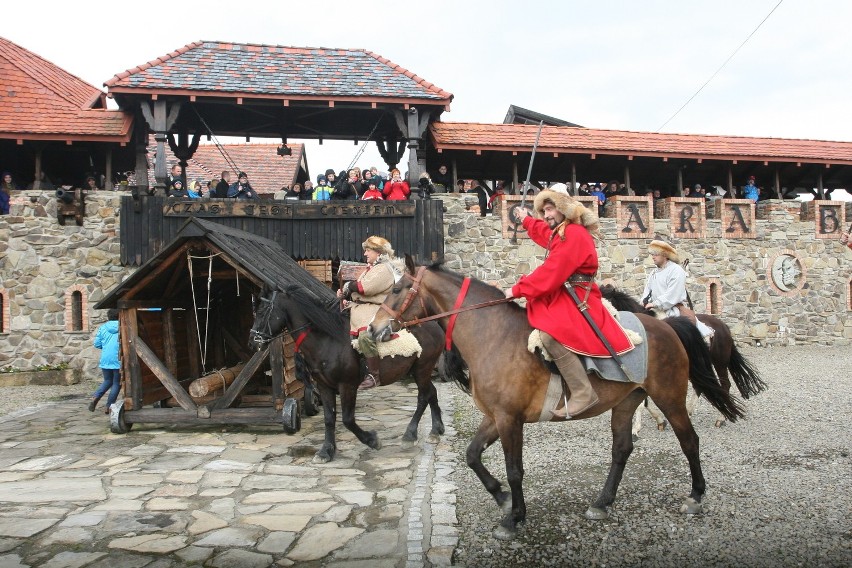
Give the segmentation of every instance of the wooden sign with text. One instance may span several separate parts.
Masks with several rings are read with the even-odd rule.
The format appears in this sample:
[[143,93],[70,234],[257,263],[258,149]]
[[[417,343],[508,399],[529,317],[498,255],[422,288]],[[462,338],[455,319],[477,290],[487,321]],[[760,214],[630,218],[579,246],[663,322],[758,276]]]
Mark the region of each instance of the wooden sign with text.
[[415,215],[415,204],[410,201],[351,201],[347,200],[316,202],[295,202],[264,200],[214,200],[179,199],[167,200],[163,207],[164,216],[183,217],[244,217],[290,219],[328,219],[398,217],[411,217]]

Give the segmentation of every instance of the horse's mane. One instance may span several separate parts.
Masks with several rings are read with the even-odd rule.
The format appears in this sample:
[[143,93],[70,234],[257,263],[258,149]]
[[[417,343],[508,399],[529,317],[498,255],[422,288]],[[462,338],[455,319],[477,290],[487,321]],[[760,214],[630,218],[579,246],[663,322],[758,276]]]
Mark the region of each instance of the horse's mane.
[[611,285],[607,284],[600,287],[602,297],[608,300],[616,310],[637,313],[642,313],[650,315],[654,315],[655,311],[647,309],[638,301],[627,293]]
[[285,287],[285,293],[293,299],[304,318],[311,322],[312,328],[331,337],[339,336],[344,328],[348,330],[348,324],[342,313],[338,308],[336,298],[332,296],[324,299],[318,298],[315,294],[296,284]]

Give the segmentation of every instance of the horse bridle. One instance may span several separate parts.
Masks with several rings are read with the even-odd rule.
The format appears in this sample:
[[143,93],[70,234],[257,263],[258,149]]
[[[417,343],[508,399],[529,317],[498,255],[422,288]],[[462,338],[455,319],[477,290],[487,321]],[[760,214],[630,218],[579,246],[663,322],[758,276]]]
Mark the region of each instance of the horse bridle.
[[252,327],[252,341],[262,345],[269,343],[275,339],[289,333],[294,336],[299,332],[309,329],[312,325],[308,323],[291,330],[289,330],[285,327],[282,332],[275,335],[272,334],[270,318],[278,292],[279,291],[274,289],[270,298],[260,297],[259,299],[261,303],[269,304],[262,307],[261,315],[257,318],[259,322],[261,317],[265,318],[265,331],[259,331]]
[[402,314],[404,314],[416,297],[419,299],[423,313],[425,313],[425,304],[422,297],[418,295],[419,291],[419,287],[427,266],[420,266],[413,278],[409,274],[404,274],[402,278],[408,278],[412,280],[412,285],[409,289],[400,309],[398,311],[393,309],[387,305],[386,301],[381,304],[380,308],[390,315],[392,322],[398,323],[401,329],[412,326],[420,321],[416,319],[407,322],[402,319]]

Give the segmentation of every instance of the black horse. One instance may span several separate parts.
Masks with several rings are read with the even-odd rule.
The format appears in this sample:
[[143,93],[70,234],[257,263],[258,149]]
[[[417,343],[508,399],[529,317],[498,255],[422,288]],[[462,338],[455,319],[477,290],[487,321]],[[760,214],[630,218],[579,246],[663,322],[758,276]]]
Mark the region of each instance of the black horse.
[[[765,390],[767,386],[757,371],[736,347],[729,327],[717,317],[707,314],[696,314],[697,319],[714,330],[714,335],[709,347],[712,363],[721,385],[725,390],[730,391],[731,378],[743,398],[747,399]],[[645,308],[634,298],[625,292],[611,285],[600,286],[601,293],[617,310],[656,315],[654,311]],[[723,414],[716,419],[716,426],[720,427],[727,421]],[[661,430],[666,424],[659,415],[655,417]]]
[[[381,444],[375,431],[365,431],[355,422],[355,409],[357,389],[365,373],[365,368],[351,343],[348,316],[340,311],[338,301],[331,289],[326,297],[320,298],[296,284],[281,290],[265,290],[261,293],[260,304],[249,340],[258,348],[282,333],[289,332],[297,343],[308,369],[319,389],[324,411],[325,440],[315,459],[320,462],[328,462],[335,457],[336,395],[340,395],[343,424],[363,443],[374,449],[379,449]],[[403,442],[416,442],[418,425],[427,405],[431,408],[432,426],[428,441],[436,443],[445,430],[435,388],[430,377],[443,350],[444,334],[438,324],[431,322],[411,330],[423,349],[420,356],[407,356],[382,357],[380,365],[382,385],[390,384],[409,374],[414,378],[418,387],[418,397],[416,410],[403,436]]]

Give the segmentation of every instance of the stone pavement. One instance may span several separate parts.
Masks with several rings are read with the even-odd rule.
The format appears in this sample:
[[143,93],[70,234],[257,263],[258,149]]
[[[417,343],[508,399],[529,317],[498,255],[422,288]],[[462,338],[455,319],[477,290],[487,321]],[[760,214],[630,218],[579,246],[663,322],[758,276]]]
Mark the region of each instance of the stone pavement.
[[85,397],[26,410],[0,418],[0,568],[24,566],[65,567],[162,567],[196,565],[215,567],[318,566],[413,567],[449,565],[458,540],[454,485],[450,477],[459,460],[451,451],[453,412],[452,384],[437,384],[447,432],[437,446],[424,442],[432,424],[427,410],[419,427],[420,440],[412,447],[402,448],[401,437],[417,402],[414,385],[390,385],[359,394],[357,419],[363,428],[378,431],[383,445],[378,452],[359,443],[340,423],[337,428],[338,455],[330,464],[315,464],[311,459],[323,440],[322,416],[303,418],[301,432],[291,436],[276,427],[252,425],[222,426],[181,426],[138,424],[126,435],[111,434],[106,415],[86,412]]

